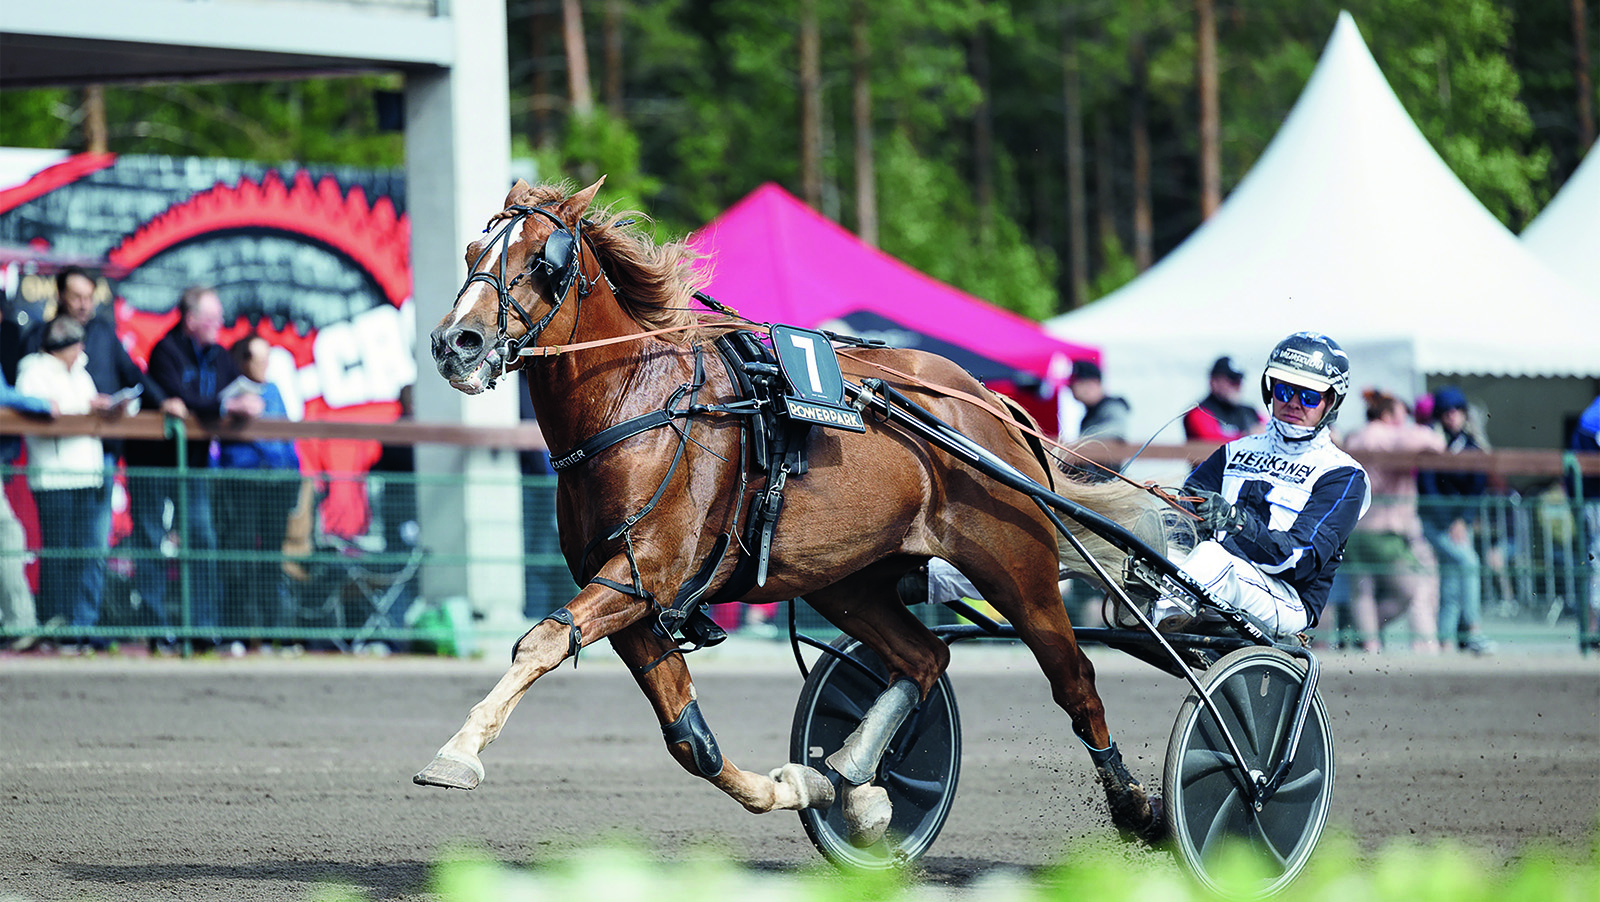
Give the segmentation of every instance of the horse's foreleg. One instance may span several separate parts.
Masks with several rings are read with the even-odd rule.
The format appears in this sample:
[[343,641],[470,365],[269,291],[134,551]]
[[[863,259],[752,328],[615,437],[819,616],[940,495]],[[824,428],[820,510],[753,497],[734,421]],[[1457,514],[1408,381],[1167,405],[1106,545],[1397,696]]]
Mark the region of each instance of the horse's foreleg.
[[658,716],[669,752],[685,770],[712,783],[752,813],[829,807],[834,801],[833,785],[821,774],[808,766],[788,763],[765,776],[738,768],[721,750],[697,703],[694,687],[682,655],[671,651],[674,646],[652,630],[648,620],[635,624],[611,637],[612,644],[629,666]]
[[515,645],[512,665],[483,700],[472,708],[463,726],[438,752],[432,762],[412,778],[415,784],[472,790],[482,781],[485,772],[478,754],[498,736],[514,708],[536,680],[578,651],[581,646],[604,636],[637,600],[599,584],[590,584],[564,608],[532,627]]

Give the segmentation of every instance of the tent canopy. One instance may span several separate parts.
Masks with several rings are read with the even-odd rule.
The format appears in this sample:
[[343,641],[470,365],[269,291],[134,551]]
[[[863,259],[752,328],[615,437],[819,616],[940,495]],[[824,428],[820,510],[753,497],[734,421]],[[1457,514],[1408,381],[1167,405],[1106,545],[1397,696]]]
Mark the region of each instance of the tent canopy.
[[1581,164],[1543,211],[1525,228],[1521,236],[1522,244],[1547,265],[1594,298],[1600,301],[1600,156],[1591,150]]
[[689,238],[692,246],[706,258],[701,263],[711,280],[705,291],[751,320],[870,333],[900,347],[916,347],[953,357],[980,378],[1003,379],[1025,374],[1035,380],[1063,380],[1073,359],[1098,359],[1094,349],[1055,338],[1031,320],[994,306],[928,276],[867,245],[778,186],[769,182],[754,191]]
[[[1227,352],[1246,364],[1262,361],[1275,342],[1294,331],[1313,330],[1331,335],[1351,353],[1355,385],[1379,385],[1411,395],[1422,389],[1425,374],[1578,375],[1600,373],[1594,337],[1600,334],[1600,307],[1539,261],[1473,197],[1432,149],[1388,86],[1348,13],[1341,13],[1322,58],[1280,131],[1220,210],[1157,265],[1117,292],[1086,308],[1050,320],[1051,332],[1101,347],[1108,390],[1127,397],[1133,407],[1133,434],[1148,436],[1204,393],[1210,361]],[[1359,403],[1344,408],[1345,425],[1361,416]],[[1251,385],[1246,399],[1260,403]]]

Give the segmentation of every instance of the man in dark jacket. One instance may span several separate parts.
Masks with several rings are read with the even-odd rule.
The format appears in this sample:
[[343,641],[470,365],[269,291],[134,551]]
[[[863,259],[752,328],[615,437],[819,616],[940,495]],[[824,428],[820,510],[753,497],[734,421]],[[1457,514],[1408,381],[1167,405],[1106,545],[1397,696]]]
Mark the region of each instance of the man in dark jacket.
[[[148,373],[149,381],[165,402],[162,410],[173,415],[191,414],[206,423],[217,423],[225,417],[256,418],[263,412],[260,395],[242,392],[223,402],[223,392],[239,375],[236,365],[217,339],[223,324],[222,304],[215,289],[194,285],[183,292],[178,302],[179,321],[151,350]],[[141,599],[164,626],[175,622],[167,608],[167,569],[159,551],[167,530],[163,514],[167,499],[174,503],[175,521],[186,513],[178,509],[180,484],[170,471],[129,476],[129,490],[133,531],[128,543],[136,552],[136,583]],[[190,588],[191,610],[187,624],[204,630],[201,646],[215,642],[219,620],[215,554],[217,547],[208,480],[192,477],[184,481],[188,531],[180,538],[189,554],[186,564]],[[173,468],[177,463],[177,444],[171,440],[159,442],[130,442],[126,451],[130,467]],[[188,441],[186,466],[197,469],[211,467],[209,439]]]
[[1240,401],[1244,373],[1229,356],[1222,356],[1215,361],[1210,371],[1209,394],[1185,414],[1183,422],[1186,438],[1191,441],[1230,441],[1243,435],[1251,434],[1262,431],[1263,419],[1258,409]]
[[[96,398],[95,407],[106,416],[115,417],[137,413],[144,401],[157,402],[160,398],[122,343],[109,316],[102,315],[95,297],[95,282],[88,272],[78,266],[68,266],[56,274],[58,304],[55,316],[76,320],[84,330],[83,357],[98,394],[123,399],[112,403]],[[112,513],[112,495],[116,470],[124,451],[124,443],[116,438],[102,441],[106,474],[97,504],[96,533],[99,547],[108,547]],[[40,350],[49,321],[41,320],[22,334],[20,351],[23,356]]]

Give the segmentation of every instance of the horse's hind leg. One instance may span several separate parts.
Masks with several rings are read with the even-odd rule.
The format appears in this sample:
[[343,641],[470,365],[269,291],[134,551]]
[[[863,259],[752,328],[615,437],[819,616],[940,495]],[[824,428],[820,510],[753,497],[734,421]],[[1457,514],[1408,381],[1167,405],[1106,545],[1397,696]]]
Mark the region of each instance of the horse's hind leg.
[[682,654],[673,651],[674,645],[653,630],[650,617],[611,636],[613,646],[628,665],[658,716],[669,751],[683,769],[712,783],[753,813],[828,807],[834,802],[834,788],[827,778],[809,766],[789,762],[766,776],[739,769],[720,749],[699,708],[694,688]]
[[1054,573],[1043,568],[1007,566],[989,568],[973,565],[973,571],[967,574],[995,607],[1008,618],[1050,682],[1053,700],[1072,718],[1074,732],[1086,746],[1104,788],[1114,823],[1122,833],[1154,843],[1165,834],[1165,824],[1159,798],[1153,797],[1131,776],[1110,736],[1101,700],[1094,685],[1094,667],[1077,643],[1054,581]]
[[806,597],[811,604],[843,630],[875,651],[889,672],[889,686],[873,703],[854,732],[825,761],[842,777],[843,815],[853,845],[870,846],[884,837],[892,817],[892,806],[885,789],[873,783],[890,740],[948,666],[949,648],[899,603],[893,587],[900,575],[897,568],[887,564],[864,572]]

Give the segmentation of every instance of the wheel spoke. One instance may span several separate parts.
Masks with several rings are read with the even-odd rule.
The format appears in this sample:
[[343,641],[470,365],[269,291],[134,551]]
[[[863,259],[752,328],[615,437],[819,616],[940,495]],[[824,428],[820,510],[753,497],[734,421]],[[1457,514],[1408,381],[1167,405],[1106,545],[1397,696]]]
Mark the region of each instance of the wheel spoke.
[[1235,788],[1222,798],[1208,825],[1203,839],[1197,846],[1196,851],[1202,856],[1230,836],[1237,836],[1241,834],[1236,818],[1245,808],[1245,799],[1239,789]]
[[946,784],[940,780],[914,778],[899,772],[892,772],[881,775],[880,782],[885,788],[897,793],[920,812],[925,812],[936,807],[945,795]]
[[1269,805],[1281,802],[1292,805],[1303,804],[1313,801],[1325,785],[1325,772],[1319,767],[1282,784],[1274,795]]
[[859,704],[856,697],[849,692],[847,687],[831,682],[820,696],[815,707],[816,718],[834,717],[857,725],[865,716],[867,709]]
[[[1253,837],[1256,841],[1256,845],[1271,855],[1273,859],[1281,869],[1287,867],[1288,855],[1280,851],[1277,842],[1268,832],[1262,818],[1258,817],[1250,817]],[[1297,835],[1289,844],[1289,853],[1294,852],[1294,844],[1298,842],[1299,837]]]
[[1252,695],[1247,684],[1251,682],[1255,675],[1251,672],[1233,675],[1223,682],[1219,694],[1228,704],[1226,710],[1231,709],[1243,734],[1244,746],[1240,751],[1247,751],[1259,759],[1261,755],[1261,747],[1258,737],[1258,724]]
[[1236,770],[1231,754],[1225,751],[1192,747],[1185,751],[1181,771],[1183,782],[1187,785],[1221,772]]

